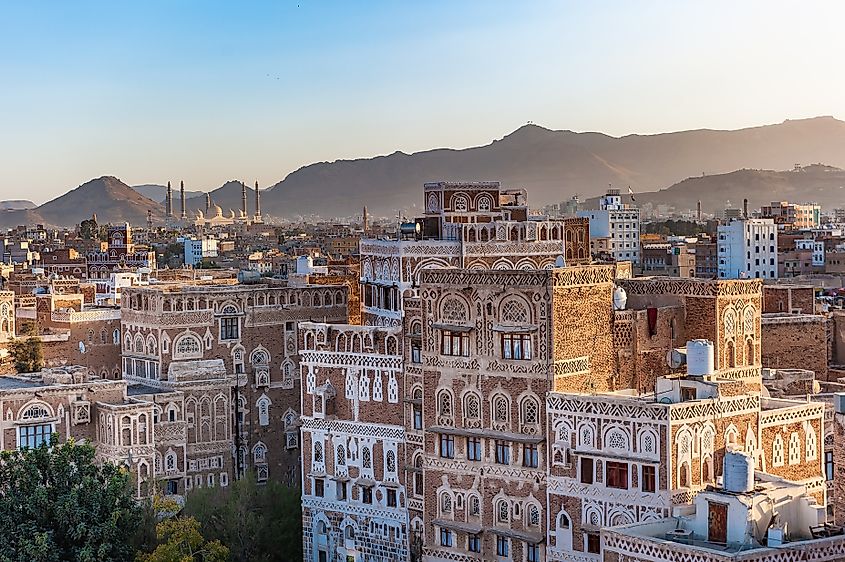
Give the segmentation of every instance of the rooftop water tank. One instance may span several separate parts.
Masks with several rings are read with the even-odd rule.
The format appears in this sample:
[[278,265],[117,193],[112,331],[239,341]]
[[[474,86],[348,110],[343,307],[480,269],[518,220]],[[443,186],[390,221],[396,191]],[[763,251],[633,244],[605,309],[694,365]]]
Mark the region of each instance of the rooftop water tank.
[[311,256],[301,256],[297,258],[296,265],[296,274],[310,274],[313,269],[313,260]]
[[614,310],[625,310],[627,303],[627,295],[625,290],[621,286],[617,286],[614,290],[613,295],[613,302]]
[[713,343],[707,340],[701,339],[687,341],[686,354],[687,374],[690,376],[702,376],[714,374],[715,355],[715,351]]
[[723,486],[726,491],[737,493],[751,492],[754,488],[754,461],[752,457],[743,451],[735,450],[726,450],[724,461],[724,467]]

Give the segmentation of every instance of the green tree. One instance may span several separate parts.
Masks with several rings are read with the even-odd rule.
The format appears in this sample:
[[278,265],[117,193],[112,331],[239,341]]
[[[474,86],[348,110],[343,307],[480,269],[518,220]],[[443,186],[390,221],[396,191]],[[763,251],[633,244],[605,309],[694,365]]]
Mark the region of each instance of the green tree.
[[129,560],[134,552],[131,540],[140,517],[140,509],[133,497],[128,472],[110,463],[99,465],[94,462],[95,452],[92,446],[69,441],[60,445],[55,433],[48,448],[46,443],[36,448],[0,452],[0,562],[100,562]]
[[216,540],[206,542],[200,531],[200,523],[192,517],[174,517],[160,522],[156,527],[156,533],[160,544],[150,554],[140,553],[137,557],[138,562],[226,562],[229,558],[229,549]]
[[195,489],[188,496],[184,512],[201,522],[203,536],[217,539],[230,548],[232,560],[239,562],[266,562],[296,560],[302,560],[302,539],[300,491],[277,482],[258,485],[250,472],[245,477],[234,482],[227,488]]
[[34,330],[30,329],[28,337],[14,340],[9,346],[9,351],[17,372],[20,373],[28,373],[40,371],[44,365],[41,339],[34,334]]

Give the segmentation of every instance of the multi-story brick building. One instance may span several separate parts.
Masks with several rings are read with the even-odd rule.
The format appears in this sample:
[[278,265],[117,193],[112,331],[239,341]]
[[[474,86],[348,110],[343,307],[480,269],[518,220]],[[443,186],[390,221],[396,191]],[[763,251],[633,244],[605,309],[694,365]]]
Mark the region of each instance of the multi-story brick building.
[[[292,286],[199,283],[161,284],[125,289],[122,301],[122,377],[132,384],[144,386],[138,394],[156,398],[157,414],[184,424],[188,436],[187,465],[211,473],[228,472],[231,478],[252,466],[260,482],[269,478],[296,483],[299,471],[298,421],[300,413],[298,350],[296,336],[297,322],[304,321],[346,322],[347,318],[347,292],[344,286]],[[157,396],[176,391],[183,393],[181,398],[163,402]],[[233,449],[239,451],[233,472],[228,471]],[[210,459],[225,459],[221,467]],[[235,420],[232,428],[226,420]],[[176,483],[178,493],[184,489]]]
[[362,239],[360,243],[361,265],[361,284],[364,324],[398,326],[402,323],[404,297],[416,295],[421,270],[433,268],[454,267],[472,269],[527,270],[590,263],[588,219],[536,220],[529,218],[525,190],[505,190],[496,182],[438,182],[424,184],[425,215],[414,222],[404,225],[405,232],[396,239],[382,240]]
[[[370,327],[361,336],[386,347],[377,366],[368,355],[345,352],[351,328],[309,324],[308,364],[302,363],[303,402],[314,405],[307,417],[310,461],[303,464],[306,559],[318,562],[337,553],[352,560],[595,560],[601,556],[601,528],[669,517],[720,478],[726,449],[748,450],[759,470],[800,485],[820,507],[825,505],[824,448],[821,404],[764,397],[761,380],[761,282],[659,278],[629,279],[630,269],[611,266],[583,266],[548,270],[504,271],[458,269],[427,270],[421,273],[418,295],[404,298],[403,331]],[[347,452],[351,443],[374,443],[404,459],[403,471],[362,476],[364,461]],[[687,375],[666,357],[683,356],[684,343],[691,339],[703,339],[712,354],[708,370]],[[403,394],[394,403],[383,389],[394,376]],[[378,374],[381,401],[365,400]],[[377,436],[365,435],[373,421],[383,424]],[[387,349],[392,337],[405,349]],[[394,541],[393,551],[384,551],[384,540]],[[337,444],[343,445],[345,457],[338,461]]]

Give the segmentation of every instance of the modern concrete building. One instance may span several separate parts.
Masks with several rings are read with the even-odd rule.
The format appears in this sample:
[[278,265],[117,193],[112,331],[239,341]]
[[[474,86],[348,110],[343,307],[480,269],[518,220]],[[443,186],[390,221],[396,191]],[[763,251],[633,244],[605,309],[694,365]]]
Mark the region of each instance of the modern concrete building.
[[778,278],[777,247],[777,227],[772,219],[736,219],[725,225],[718,227],[717,241],[719,279],[735,279],[750,278],[773,279]]

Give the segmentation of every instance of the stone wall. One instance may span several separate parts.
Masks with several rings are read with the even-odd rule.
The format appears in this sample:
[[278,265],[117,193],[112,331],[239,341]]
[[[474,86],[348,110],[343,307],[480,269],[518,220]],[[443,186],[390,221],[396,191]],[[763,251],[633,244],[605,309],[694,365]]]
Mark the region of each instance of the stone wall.
[[806,369],[814,371],[819,380],[828,380],[828,319],[822,316],[802,314],[798,315],[767,314],[762,317],[762,366],[777,369]]

